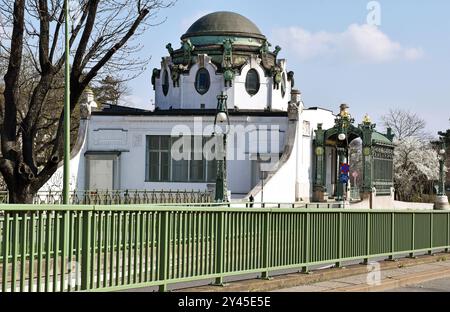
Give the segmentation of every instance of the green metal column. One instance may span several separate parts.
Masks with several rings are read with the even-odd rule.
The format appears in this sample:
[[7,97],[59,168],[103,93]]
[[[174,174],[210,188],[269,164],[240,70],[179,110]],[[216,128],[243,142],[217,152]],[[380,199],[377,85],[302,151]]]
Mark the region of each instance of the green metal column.
[[92,211],[84,211],[82,217],[82,244],[81,251],[82,249],[81,266],[81,290],[86,290],[90,289],[91,285],[91,240],[92,230],[91,226],[92,220]]
[[[338,224],[338,259],[342,259],[343,257],[343,216],[342,212],[339,213]],[[342,266],[342,262],[340,261],[339,261],[335,263],[335,265],[338,269],[339,268]]]
[[310,213],[306,213],[306,224],[304,232],[304,240],[305,238],[304,245],[304,256],[305,254],[304,263],[305,264],[302,268],[302,273],[307,274],[309,274],[309,269],[308,265],[310,262],[310,251],[311,243],[310,245],[311,225],[311,215]]
[[363,264],[368,264],[370,260],[369,255],[370,257],[371,252],[371,248],[370,244],[371,240],[371,212],[367,212],[366,219],[366,257],[364,260]]
[[[338,168],[339,172],[338,178],[337,189],[337,196],[336,200],[338,201],[342,201],[344,200],[345,188],[345,184],[340,182],[339,178],[340,174],[340,168],[339,168]],[[347,148],[344,148],[340,147],[342,148],[337,148],[338,153],[338,157],[339,165],[338,167],[342,164],[347,162]]]
[[224,233],[225,225],[225,212],[221,211],[219,214],[217,232],[216,241],[217,251],[215,257],[216,273],[221,275],[216,278],[214,285],[223,287],[224,285],[223,279],[224,263],[224,257],[225,235],[225,231]]
[[390,261],[394,261],[395,245],[395,213],[392,213],[391,216],[391,249],[391,254],[388,259]]
[[[416,215],[413,211],[412,216],[412,227],[411,238],[412,243],[411,250],[415,251],[415,237],[416,219]],[[413,252],[411,252],[409,256],[411,258],[415,258],[415,253]]]
[[70,197],[70,42],[69,27],[70,17],[69,0],[65,0],[65,68],[65,91],[64,114],[64,158],[63,197],[63,203],[68,206]]
[[159,256],[160,260],[159,267],[159,280],[162,284],[158,287],[160,292],[167,292],[167,283],[166,281],[168,276],[169,244],[170,244],[169,237],[169,213],[170,212],[166,211],[161,213],[160,235],[159,238],[160,239],[159,246],[159,252],[160,252]]
[[263,233],[265,238],[263,242],[263,266],[264,270],[262,274],[262,279],[269,280],[271,279],[269,275],[269,271],[268,268],[270,265],[270,261],[271,239],[271,220],[272,214],[271,212],[267,212],[264,216]]
[[227,194],[227,190],[226,163],[226,150],[227,138],[226,134],[222,134],[224,135],[219,136],[219,142],[218,141],[219,150],[217,154],[217,175],[216,184],[215,201],[219,203],[228,202]]
[[372,123],[367,122],[359,126],[362,131],[362,139],[363,143],[362,147],[363,165],[363,176],[362,197],[366,196],[372,192],[373,184],[373,161],[372,138],[372,134],[374,130],[375,125],[370,124]]
[[326,171],[325,136],[325,132],[322,128],[322,124],[319,124],[316,133],[316,137],[314,141],[314,154],[315,160],[314,164],[313,187],[313,201],[318,202],[324,201],[324,197],[326,181]]
[[430,214],[430,250],[428,252],[429,255],[433,255],[433,251],[434,239],[434,214],[432,211]]

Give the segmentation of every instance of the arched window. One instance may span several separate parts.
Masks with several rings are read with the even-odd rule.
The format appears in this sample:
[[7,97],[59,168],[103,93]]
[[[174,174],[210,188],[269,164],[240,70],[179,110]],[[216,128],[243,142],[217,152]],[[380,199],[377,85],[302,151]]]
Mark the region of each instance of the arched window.
[[210,76],[209,72],[205,68],[201,68],[197,73],[195,83],[195,87],[198,93],[202,95],[206,94],[208,91],[210,87]]
[[258,93],[260,86],[259,74],[258,73],[255,69],[251,69],[247,74],[245,86],[246,87],[246,91],[251,95],[254,95]]
[[283,72],[282,76],[281,87],[281,93],[283,98],[285,97],[286,93],[286,84],[287,86],[286,76],[284,72]]
[[167,70],[164,70],[163,77],[163,81],[162,88],[164,96],[167,96],[169,91],[170,83],[169,78],[169,74]]

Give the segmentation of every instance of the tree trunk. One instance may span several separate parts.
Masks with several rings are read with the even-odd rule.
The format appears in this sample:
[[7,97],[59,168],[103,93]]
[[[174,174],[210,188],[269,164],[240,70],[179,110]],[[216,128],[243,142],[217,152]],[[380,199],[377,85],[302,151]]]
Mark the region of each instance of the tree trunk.
[[33,204],[33,201],[35,193],[37,193],[32,190],[31,184],[22,184],[22,185],[15,183],[11,185],[11,184],[7,183],[9,195],[9,203],[12,204]]
[[12,187],[8,186],[9,194],[9,203],[12,204],[33,204],[34,195],[36,195],[31,190],[31,189],[30,185],[16,185]]

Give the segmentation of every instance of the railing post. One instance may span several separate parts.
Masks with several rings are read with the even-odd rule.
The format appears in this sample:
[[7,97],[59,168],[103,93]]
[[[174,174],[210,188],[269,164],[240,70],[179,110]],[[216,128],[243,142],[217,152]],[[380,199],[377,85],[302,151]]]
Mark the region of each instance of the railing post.
[[160,235],[160,244],[159,249],[160,253],[159,274],[159,280],[163,283],[159,287],[160,292],[167,292],[167,277],[168,269],[167,271],[169,243],[168,234],[169,234],[168,227],[169,211],[164,211],[166,212],[161,212]]
[[395,214],[396,213],[392,212],[391,217],[391,254],[388,259],[390,261],[395,261],[394,257],[395,249]]
[[223,211],[219,213],[219,218],[217,226],[217,234],[216,241],[217,245],[216,260],[216,273],[221,275],[220,276],[216,278],[214,285],[223,287],[225,285],[223,281],[224,259],[224,249],[225,237],[224,233],[225,223],[225,211],[224,213]]
[[367,212],[367,216],[366,223],[367,221],[366,228],[366,257],[363,262],[363,264],[367,265],[369,263],[370,257],[370,247],[371,249],[370,243],[371,239],[370,235],[371,231],[371,211]]
[[264,220],[264,224],[263,226],[265,238],[263,242],[263,266],[264,270],[262,273],[261,279],[270,280],[269,270],[270,262],[269,264],[270,259],[271,237],[271,218],[272,214],[270,210],[266,212],[265,211]]
[[446,254],[447,253],[449,252],[450,244],[450,213],[447,213],[447,248],[445,250]]
[[90,289],[91,283],[91,266],[90,268],[91,262],[91,227],[92,217],[93,211],[89,210],[83,212],[82,229],[82,243],[81,250],[82,248],[81,269],[81,290],[86,290]]
[[434,214],[432,211],[430,214],[430,248],[428,252],[428,255],[433,255],[433,246],[434,242],[433,238],[434,234]]
[[416,215],[413,211],[412,216],[412,245],[411,249],[412,251],[409,256],[411,258],[415,258],[415,231]]
[[339,212],[338,223],[338,258],[339,260],[335,263],[336,268],[340,268],[342,266],[342,262],[341,260],[343,257],[343,217],[342,212]]
[[304,262],[305,266],[302,267],[302,273],[307,274],[309,274],[309,268],[307,264],[309,264],[310,260],[310,214],[308,211],[306,214],[306,223],[304,236],[305,240],[304,246],[305,250],[305,257]]
[[1,292],[6,293],[8,289],[8,269],[9,265],[10,243],[10,212],[6,211],[5,211],[4,215],[3,236],[3,247],[2,245],[3,251],[3,258],[2,283],[2,287]]

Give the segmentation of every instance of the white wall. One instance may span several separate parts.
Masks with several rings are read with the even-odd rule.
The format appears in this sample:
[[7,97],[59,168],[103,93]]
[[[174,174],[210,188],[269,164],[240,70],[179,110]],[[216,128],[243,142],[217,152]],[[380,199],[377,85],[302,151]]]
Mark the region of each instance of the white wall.
[[[204,190],[208,189],[208,183],[154,183],[145,181],[146,153],[146,135],[171,135],[173,127],[180,125],[186,126],[192,135],[202,135],[207,127],[213,124],[213,117],[203,117],[201,124],[197,119],[197,126],[194,126],[194,117],[190,116],[183,117],[175,116],[92,116],[86,143],[86,148],[79,159],[75,159],[71,162],[78,166],[79,170],[72,170],[78,174],[78,189],[85,189],[84,152],[103,152],[107,151],[121,152],[120,161],[120,189],[141,190]],[[229,188],[233,193],[244,194],[248,193],[251,187],[251,163],[247,143],[245,152],[246,160],[231,160],[227,162]],[[277,123],[280,130],[280,144],[284,144],[284,138],[287,122],[287,117],[258,117],[234,116],[232,126],[240,125],[244,128],[251,126],[259,127],[261,125],[269,126]],[[212,132],[212,127],[209,132],[209,136]]]
[[[299,169],[300,171],[299,175],[301,178],[302,192],[302,196],[305,201],[309,201],[312,197],[312,185],[314,170],[313,166],[314,162],[313,140],[315,139],[315,130],[317,130],[319,124],[323,124],[323,129],[328,129],[334,126],[335,117],[331,111],[320,109],[304,109],[302,115],[302,120],[309,123],[309,134],[303,133],[299,133],[302,137],[302,149]],[[331,160],[327,149],[327,166],[331,166]],[[327,181],[331,181],[331,170],[327,170],[328,175],[327,177]]]
[[[210,88],[206,94],[202,95],[197,92],[195,88],[195,82],[197,73],[200,68],[200,63],[199,61],[190,68],[189,73],[180,76],[180,86],[174,89],[170,71],[171,59],[166,57],[161,64],[161,74],[159,79],[156,79],[155,86],[155,91],[156,107],[162,110],[173,109],[201,109],[201,104],[205,104],[205,109],[216,109],[217,105],[217,97],[221,92],[225,92],[228,96],[228,108],[233,110],[235,106],[241,110],[263,110],[269,108],[276,111],[287,111],[288,103],[290,98],[291,84],[287,79],[287,69],[285,60],[280,60],[279,64],[283,70],[283,74],[286,79],[286,95],[282,98],[281,87],[278,89],[273,89],[273,77],[265,77],[265,72],[261,64],[261,60],[254,57],[243,67],[241,73],[236,75],[233,82],[232,87],[225,87],[224,79],[222,74],[217,74],[217,69],[208,56],[204,55],[199,55],[197,59],[204,58],[204,64],[210,75]],[[260,78],[260,88],[257,94],[251,96],[246,90],[245,85],[247,74],[252,69],[257,70]],[[163,95],[162,86],[165,70],[169,73],[170,86],[167,96]]]

